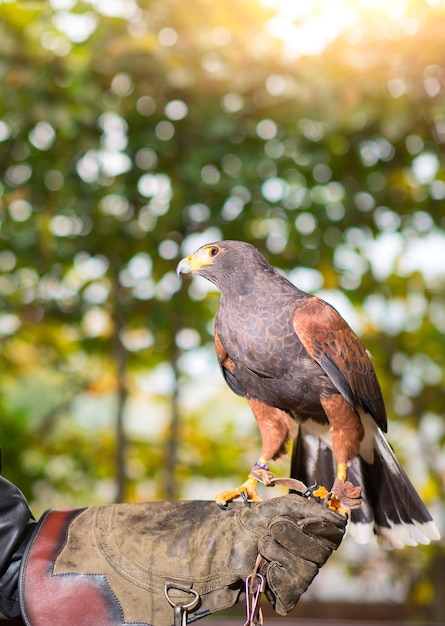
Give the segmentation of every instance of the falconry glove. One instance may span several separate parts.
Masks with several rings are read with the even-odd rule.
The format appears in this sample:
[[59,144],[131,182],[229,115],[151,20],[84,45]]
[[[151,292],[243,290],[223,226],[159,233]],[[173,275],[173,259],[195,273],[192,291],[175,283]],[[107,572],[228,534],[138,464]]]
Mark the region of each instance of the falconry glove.
[[[251,510],[244,508],[237,515],[239,523],[244,532],[251,535],[245,542],[255,552],[255,535],[258,541],[258,553],[261,558],[257,572],[264,576],[266,583],[264,591],[267,598],[276,612],[281,615],[285,615],[293,609],[301,596],[309,586],[321,567],[326,563],[332,552],[338,548],[344,535],[347,518],[331,511],[324,506],[296,495],[290,495],[251,505]],[[246,550],[245,557],[249,557]]]
[[226,511],[209,501],[187,501],[120,504],[65,511],[50,511],[43,520],[24,560],[21,585],[22,611],[28,626],[121,626],[128,623],[157,626],[169,626],[175,621],[172,606],[192,605],[185,618],[190,622],[227,608],[244,599],[246,578],[251,574],[259,555],[262,563],[261,572],[266,582],[265,593],[277,613],[286,614],[291,610],[343,537],[346,518],[298,495],[287,495],[247,506],[234,502]]

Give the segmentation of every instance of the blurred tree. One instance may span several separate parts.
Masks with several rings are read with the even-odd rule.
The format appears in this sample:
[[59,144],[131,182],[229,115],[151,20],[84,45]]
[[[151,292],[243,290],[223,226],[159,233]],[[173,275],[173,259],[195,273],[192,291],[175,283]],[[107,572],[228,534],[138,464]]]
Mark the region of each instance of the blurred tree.
[[[206,0],[128,0],[123,2],[51,2],[0,2],[0,271],[2,395],[9,436],[2,444],[24,474],[13,474],[38,501],[48,501],[48,491],[60,489],[77,500],[82,489],[100,499],[141,498],[141,483],[154,476],[161,489],[151,495],[177,497],[192,474],[221,477],[245,468],[238,445],[216,452],[202,417],[208,406],[186,407],[193,384],[189,357],[208,344],[217,300],[199,280],[183,287],[174,272],[177,259],[203,242],[221,237],[251,240],[300,286],[328,298],[356,328],[374,356],[391,417],[404,419],[404,432],[417,432],[428,472],[416,477],[425,500],[443,502],[443,428],[445,267],[443,143],[445,139],[443,34],[445,11],[441,3],[407,2],[396,12],[366,11],[316,54],[303,54],[295,48],[314,15],[300,14],[293,23],[280,21],[266,2],[211,3]],[[125,422],[139,380],[147,371],[160,372],[170,381],[165,392],[150,385],[150,402],[159,402],[171,421],[147,442],[130,432]],[[111,433],[112,424],[73,421],[73,405],[80,399],[113,399],[115,438]],[[411,474],[419,474],[416,465],[410,468],[411,448],[396,442]],[[114,496],[105,480],[117,471]],[[218,434],[227,444],[229,425]],[[277,23],[287,39],[272,34]]]

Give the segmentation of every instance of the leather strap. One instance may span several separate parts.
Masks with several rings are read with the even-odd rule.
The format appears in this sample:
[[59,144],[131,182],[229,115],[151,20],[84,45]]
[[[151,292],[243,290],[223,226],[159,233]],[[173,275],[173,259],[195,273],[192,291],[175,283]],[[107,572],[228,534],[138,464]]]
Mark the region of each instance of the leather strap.
[[[45,515],[23,560],[20,584],[20,598],[23,618],[27,626],[98,626],[123,626],[125,622],[122,609],[105,576],[100,574],[81,574],[77,573],[61,574],[54,574],[54,564],[66,541],[69,525],[84,509],[73,510],[52,510]],[[135,623],[131,626],[143,626]]]

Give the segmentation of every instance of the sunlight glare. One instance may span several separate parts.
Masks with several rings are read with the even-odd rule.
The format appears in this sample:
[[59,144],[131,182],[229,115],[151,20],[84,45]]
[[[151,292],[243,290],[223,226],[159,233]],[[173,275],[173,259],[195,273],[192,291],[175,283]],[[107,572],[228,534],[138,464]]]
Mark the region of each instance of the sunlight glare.
[[[411,20],[412,9],[414,4],[425,4],[424,0],[335,0],[307,0],[303,3],[292,0],[260,0],[261,4],[274,10],[276,14],[267,22],[267,30],[274,37],[283,42],[285,54],[290,57],[319,54],[342,33],[346,31],[353,33],[353,29],[358,27],[368,17],[379,15],[384,21],[395,22]],[[435,5],[443,3],[445,0],[434,0]],[[410,24],[411,30],[415,26]],[[431,4],[432,0],[426,3]]]

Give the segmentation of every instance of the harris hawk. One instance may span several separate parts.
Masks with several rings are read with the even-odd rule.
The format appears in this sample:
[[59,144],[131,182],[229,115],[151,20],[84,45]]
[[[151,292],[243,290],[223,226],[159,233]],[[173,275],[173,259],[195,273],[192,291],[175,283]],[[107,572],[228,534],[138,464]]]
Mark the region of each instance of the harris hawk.
[[[205,245],[178,263],[177,274],[197,274],[211,281],[220,290],[220,300],[215,322],[214,338],[217,357],[226,382],[235,393],[246,398],[258,424],[262,439],[262,452],[249,477],[239,488],[219,494],[215,499],[221,505],[240,496],[254,501],[259,499],[256,490],[258,472],[268,472],[267,462],[284,455],[289,439],[295,437],[291,465],[291,476],[309,484],[330,484],[329,491],[322,488],[314,491],[316,496],[323,494],[330,507],[350,514],[351,532],[359,542],[367,542],[373,530],[382,546],[399,549],[405,545],[425,544],[440,537],[435,523],[394,454],[383,433],[387,431],[387,417],[380,387],[369,355],[358,337],[335,309],[325,301],[298,288],[270,265],[255,247],[245,242],[227,240]],[[355,505],[343,506],[344,501]]]

